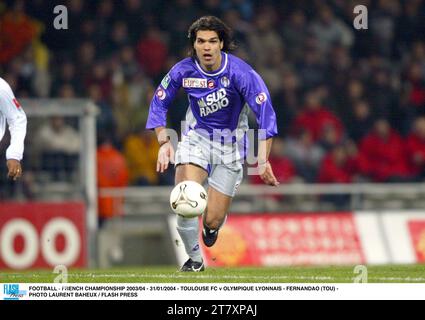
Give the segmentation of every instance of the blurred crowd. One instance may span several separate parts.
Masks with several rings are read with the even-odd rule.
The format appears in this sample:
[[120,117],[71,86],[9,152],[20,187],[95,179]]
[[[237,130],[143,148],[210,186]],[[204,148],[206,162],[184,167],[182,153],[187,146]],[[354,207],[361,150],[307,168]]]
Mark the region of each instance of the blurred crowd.
[[[279,137],[274,142],[271,159],[276,176],[282,183],[295,181],[333,183],[347,183],[359,181],[388,182],[422,181],[425,177],[425,0],[380,0],[372,1],[328,0],[269,1],[249,0],[195,0],[153,1],[141,0],[63,1],[68,10],[68,30],[55,30],[53,9],[57,1],[41,0],[23,1],[4,1],[0,6],[0,75],[11,85],[17,97],[86,97],[95,101],[101,111],[97,121],[99,148],[98,165],[115,163],[121,170],[119,179],[105,177],[103,185],[155,185],[172,183],[172,175],[160,176],[154,171],[158,147],[154,135],[144,130],[150,101],[157,84],[175,63],[187,56],[188,48],[187,30],[191,23],[202,15],[217,15],[233,29],[238,48],[234,53],[252,65],[264,79],[269,89],[278,120]],[[187,99],[182,91],[170,109],[169,126],[178,130],[187,108]],[[356,30],[353,26],[353,6],[363,3],[368,9],[368,30]],[[99,169],[99,175],[108,173],[108,169]],[[260,183],[254,176],[250,182]]]

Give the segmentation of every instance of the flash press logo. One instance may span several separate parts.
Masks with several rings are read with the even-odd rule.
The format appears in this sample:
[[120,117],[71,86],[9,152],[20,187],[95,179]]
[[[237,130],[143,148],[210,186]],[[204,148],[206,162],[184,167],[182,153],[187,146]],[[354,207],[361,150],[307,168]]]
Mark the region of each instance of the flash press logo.
[[20,290],[19,285],[20,284],[4,284],[3,287],[4,296],[4,300],[19,300],[19,299],[24,297],[27,293],[27,291],[25,290]]

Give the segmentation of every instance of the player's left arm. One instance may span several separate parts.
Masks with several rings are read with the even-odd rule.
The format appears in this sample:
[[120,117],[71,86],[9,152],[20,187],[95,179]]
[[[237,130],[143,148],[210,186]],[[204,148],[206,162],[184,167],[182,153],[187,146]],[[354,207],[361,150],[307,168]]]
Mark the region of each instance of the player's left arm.
[[22,170],[21,161],[23,157],[24,149],[24,142],[26,134],[27,124],[27,118],[25,113],[21,106],[15,97],[9,93],[0,91],[0,102],[1,110],[6,118],[11,138],[10,144],[6,151],[6,155],[8,172],[7,176],[15,181],[22,176]]
[[279,184],[273,172],[271,164],[268,160],[272,144],[273,138],[277,133],[276,115],[272,105],[269,92],[262,78],[252,69],[251,69],[245,73],[239,84],[239,89],[248,104],[255,114],[256,116],[259,129],[259,147],[258,164],[259,174],[262,180],[268,185],[277,186]]
[[259,174],[264,183],[268,185],[276,186],[280,184],[277,180],[273,172],[272,166],[268,160],[272,144],[273,138],[270,138],[266,140],[259,140],[259,149],[258,164]]

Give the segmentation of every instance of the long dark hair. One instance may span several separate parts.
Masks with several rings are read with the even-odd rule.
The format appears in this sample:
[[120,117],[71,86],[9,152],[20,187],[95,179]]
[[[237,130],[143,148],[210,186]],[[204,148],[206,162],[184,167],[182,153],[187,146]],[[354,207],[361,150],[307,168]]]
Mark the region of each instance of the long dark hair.
[[188,37],[190,41],[191,47],[189,54],[190,56],[195,57],[196,53],[194,49],[194,43],[196,39],[197,32],[201,30],[215,31],[218,35],[220,41],[223,41],[223,47],[222,51],[228,52],[234,50],[236,46],[232,38],[232,31],[223,21],[218,18],[214,16],[203,16],[194,22],[190,27],[188,31]]

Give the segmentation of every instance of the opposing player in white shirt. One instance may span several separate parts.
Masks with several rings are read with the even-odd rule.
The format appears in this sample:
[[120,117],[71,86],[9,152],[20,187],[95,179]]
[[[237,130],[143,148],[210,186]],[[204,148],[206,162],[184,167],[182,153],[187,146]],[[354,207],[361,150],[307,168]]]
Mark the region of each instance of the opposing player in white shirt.
[[21,161],[23,157],[24,147],[24,142],[26,134],[27,120],[26,114],[12,92],[12,90],[5,80],[0,77],[0,142],[3,137],[7,126],[8,125],[11,138],[10,144],[6,151],[6,155],[8,172],[8,177],[14,180],[16,180],[22,176],[22,172]]

